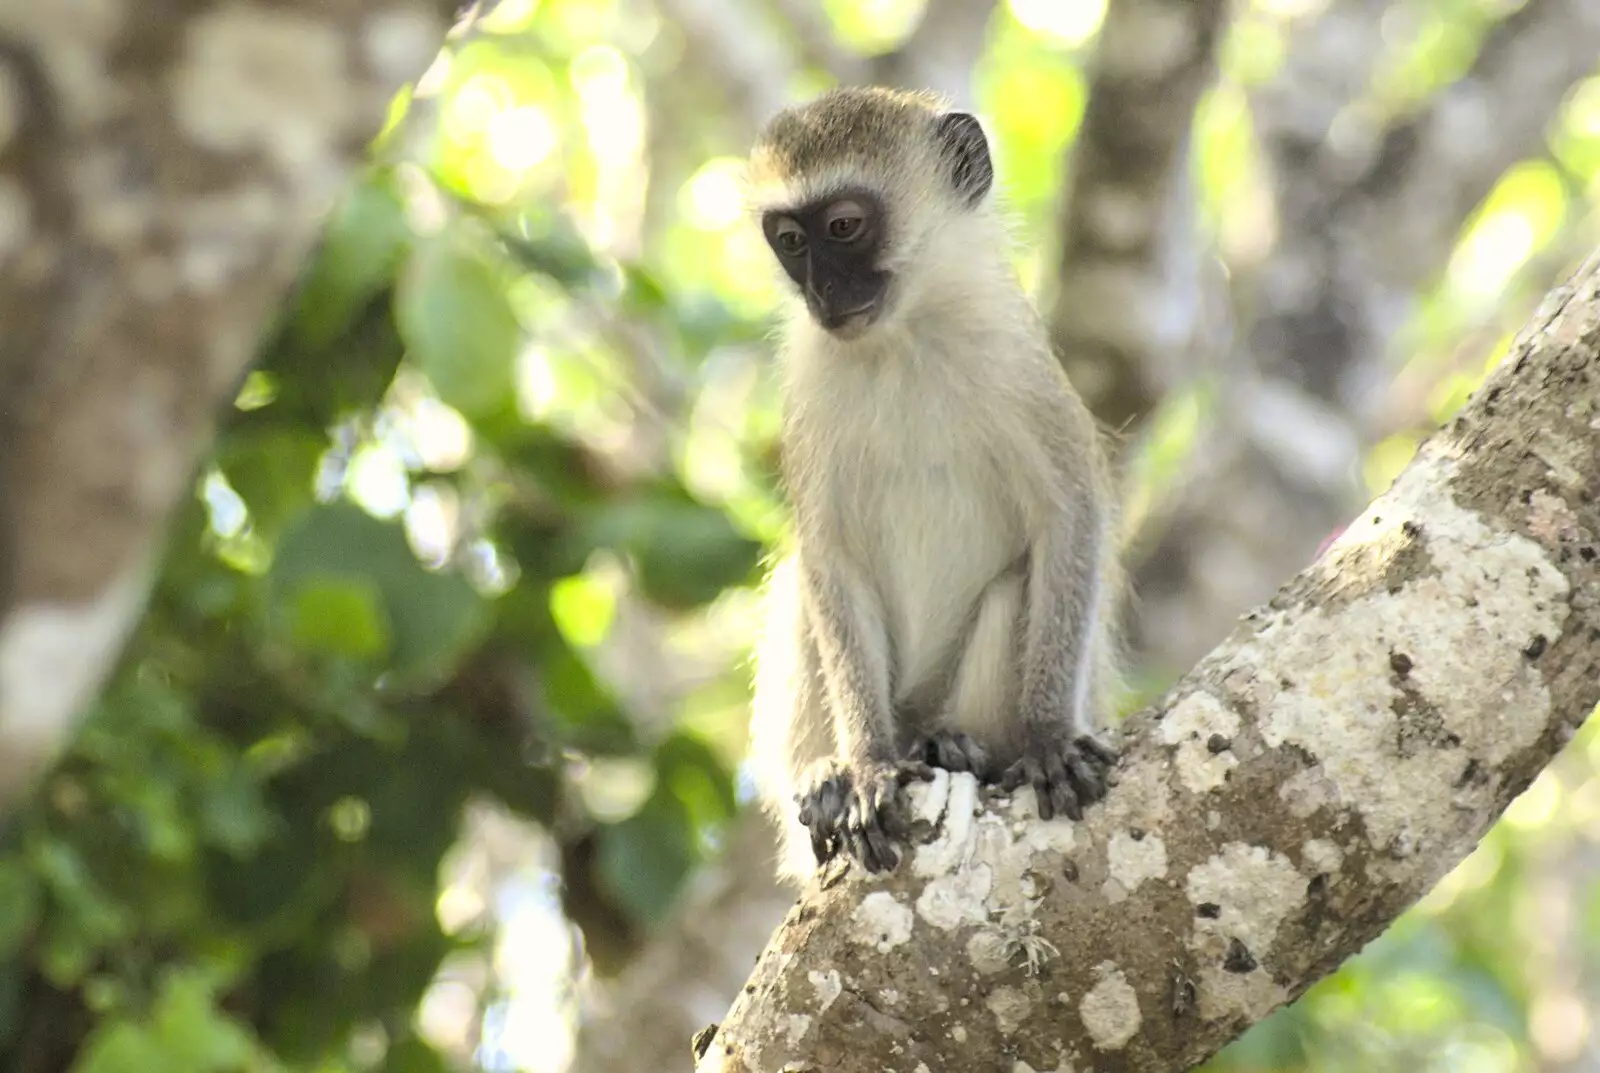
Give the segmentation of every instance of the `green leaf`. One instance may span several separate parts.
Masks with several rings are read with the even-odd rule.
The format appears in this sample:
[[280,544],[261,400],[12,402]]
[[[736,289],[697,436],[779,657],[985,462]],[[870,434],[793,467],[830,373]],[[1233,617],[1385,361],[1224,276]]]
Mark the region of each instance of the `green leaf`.
[[5,960],[18,951],[38,923],[41,899],[36,878],[16,859],[0,860],[0,961]]
[[297,290],[291,331],[300,344],[315,348],[326,347],[346,332],[365,304],[389,281],[398,268],[411,238],[402,201],[389,172],[376,172],[350,189],[333,213],[321,245]]
[[694,608],[715,599],[726,588],[750,581],[763,555],[764,545],[739,531],[723,510],[697,502],[678,486],[664,484],[646,492],[599,506],[579,526],[579,539],[592,546],[608,546],[631,552],[637,562],[641,586],[649,597],[668,609]]
[[563,742],[585,752],[612,754],[631,752],[635,746],[632,724],[610,692],[597,680],[584,660],[558,636],[551,636],[538,654],[540,683],[548,709],[562,723],[556,732]]
[[269,541],[275,540],[288,521],[312,504],[315,478],[321,458],[328,446],[327,437],[319,431],[293,427],[240,430],[223,437],[218,446],[216,461],[232,488],[246,504],[257,534]]
[[242,767],[236,767],[209,785],[204,795],[200,821],[202,831],[210,844],[236,857],[246,855],[257,848],[269,832],[273,819],[265,804],[259,786]]
[[147,1029],[134,1023],[124,1020],[103,1022],[96,1028],[84,1046],[83,1052],[72,1068],[74,1073],[128,1073],[172,1069],[171,1057]]
[[604,827],[598,833],[597,865],[603,882],[614,895],[618,904],[643,925],[658,923],[670,909],[684,881],[697,862],[693,825],[684,806],[671,794],[657,790],[639,811],[622,822]]
[[154,1028],[171,1056],[169,1067],[202,1073],[237,1068],[247,1062],[256,1050],[252,1036],[216,1007],[212,986],[202,973],[190,970],[172,972],[166,979],[154,1011]]
[[470,419],[508,410],[514,403],[514,370],[522,329],[506,295],[505,276],[458,233],[447,232],[416,250],[398,281],[395,312],[397,326],[407,346],[409,360],[427,376],[442,400]]
[[[398,686],[409,686],[450,673],[458,659],[480,638],[488,623],[488,609],[479,594],[458,574],[429,572],[416,560],[400,526],[376,519],[350,504],[341,502],[305,512],[283,535],[268,578],[268,622],[279,630],[292,630],[304,593],[327,588],[335,578],[375,594],[391,639],[389,671]],[[336,604],[356,622],[354,601]]]
[[500,238],[513,258],[525,269],[545,276],[568,290],[577,290],[588,285],[599,268],[595,255],[581,234],[564,216],[552,215],[537,217],[525,217],[518,222],[516,233],[501,232]]
[[737,805],[732,776],[709,745],[697,736],[680,731],[668,737],[657,747],[654,758],[659,774],[659,785],[665,786],[682,803],[697,826],[705,826],[725,820],[734,815]]
[[382,593],[373,580],[333,575],[300,589],[293,603],[291,632],[296,646],[306,651],[327,653],[355,659],[375,658],[388,650],[390,639]]
[[408,1037],[391,1045],[385,1055],[382,1073],[448,1073],[450,1067],[439,1053],[424,1042],[414,1037]]

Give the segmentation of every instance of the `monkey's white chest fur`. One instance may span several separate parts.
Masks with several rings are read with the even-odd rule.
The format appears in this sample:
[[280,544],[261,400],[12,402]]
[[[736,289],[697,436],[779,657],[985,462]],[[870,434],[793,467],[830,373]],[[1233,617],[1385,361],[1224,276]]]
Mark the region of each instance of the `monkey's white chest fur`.
[[914,353],[891,352],[857,360],[835,360],[826,371],[830,418],[807,435],[804,461],[817,502],[800,504],[816,528],[853,560],[878,600],[888,643],[893,698],[898,704],[913,697],[943,708],[963,638],[971,629],[986,587],[1027,552],[1024,511],[1016,489],[1025,481],[1025,459],[1008,457],[996,418],[1006,410],[995,396],[995,381],[929,347]]

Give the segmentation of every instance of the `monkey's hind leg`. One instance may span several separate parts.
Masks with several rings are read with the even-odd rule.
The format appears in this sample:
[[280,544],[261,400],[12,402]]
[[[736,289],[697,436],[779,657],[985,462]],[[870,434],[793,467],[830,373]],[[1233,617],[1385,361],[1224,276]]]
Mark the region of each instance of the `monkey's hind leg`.
[[914,743],[908,755],[908,765],[972,773],[981,783],[993,784],[1002,773],[991,747],[1009,736],[1006,728],[1015,705],[1019,662],[1017,653],[1017,624],[1022,605],[1024,580],[1020,571],[1012,569],[995,578],[984,590],[962,647],[947,702],[937,725]]

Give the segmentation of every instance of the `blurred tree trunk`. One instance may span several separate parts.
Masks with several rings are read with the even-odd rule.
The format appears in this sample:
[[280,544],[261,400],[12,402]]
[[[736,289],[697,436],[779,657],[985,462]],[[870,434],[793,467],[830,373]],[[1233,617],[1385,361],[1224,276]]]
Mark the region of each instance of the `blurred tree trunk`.
[[455,0],[283,0],[268,6],[219,2],[150,6],[123,0],[86,4],[0,0],[0,444],[0,812],[19,799],[70,736],[77,714],[93,699],[144,606],[151,565],[169,516],[191,483],[221,407],[231,401],[253,356],[259,332],[313,244],[321,217],[360,161],[400,84],[420,74],[436,53]]
[[1218,410],[1161,513],[1142,535],[1132,564],[1136,605],[1133,641],[1146,661],[1167,674],[1179,673],[1224,635],[1236,616],[1267,598],[1281,578],[1302,567],[1361,499],[1360,464],[1376,432],[1378,408],[1395,370],[1392,342],[1423,289],[1437,280],[1467,219],[1510,166],[1545,152],[1547,125],[1573,84],[1596,71],[1600,22],[1588,0],[1531,0],[1489,31],[1471,68],[1410,113],[1381,123],[1366,99],[1387,3],[1344,0],[1299,30],[1280,75],[1255,95],[1255,115],[1277,202],[1277,240],[1260,264],[1234,266],[1239,348],[1220,347]]

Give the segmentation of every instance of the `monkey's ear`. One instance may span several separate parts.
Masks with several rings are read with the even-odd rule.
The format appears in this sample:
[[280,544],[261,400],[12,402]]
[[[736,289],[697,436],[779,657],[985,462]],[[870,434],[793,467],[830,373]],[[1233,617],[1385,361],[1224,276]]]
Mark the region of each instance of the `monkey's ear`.
[[940,116],[937,122],[937,130],[946,158],[949,162],[951,179],[957,192],[970,207],[978,204],[990,189],[993,179],[993,167],[986,136],[979,122],[973,115],[962,112],[949,112]]

